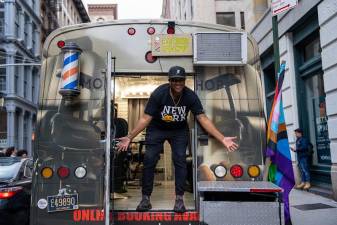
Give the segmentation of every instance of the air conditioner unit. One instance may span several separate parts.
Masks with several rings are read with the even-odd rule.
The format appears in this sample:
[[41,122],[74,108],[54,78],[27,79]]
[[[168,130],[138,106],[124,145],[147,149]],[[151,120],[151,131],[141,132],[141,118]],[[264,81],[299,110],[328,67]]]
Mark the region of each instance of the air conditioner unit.
[[211,32],[213,33],[206,32],[194,33],[194,40],[193,44],[194,54],[194,59],[193,61],[195,65],[243,65],[247,63],[247,33],[243,32]]

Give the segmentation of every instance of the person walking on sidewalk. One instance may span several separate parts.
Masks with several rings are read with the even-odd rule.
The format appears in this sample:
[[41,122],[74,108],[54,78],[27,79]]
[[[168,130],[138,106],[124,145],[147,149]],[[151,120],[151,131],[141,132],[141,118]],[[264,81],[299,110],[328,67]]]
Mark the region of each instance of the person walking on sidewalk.
[[291,147],[291,150],[297,153],[298,164],[301,176],[301,183],[296,186],[297,189],[302,189],[307,190],[311,187],[310,180],[309,159],[309,151],[310,143],[307,138],[306,139],[303,135],[303,130],[299,128],[295,130],[296,142],[296,148]]
[[184,190],[184,186],[187,172],[186,157],[186,150],[189,140],[189,134],[187,120],[188,114],[191,110],[197,120],[205,130],[222,144],[230,152],[235,151],[239,145],[234,142],[237,137],[224,137],[205,114],[201,103],[195,92],[185,86],[186,77],[184,68],[179,66],[175,66],[170,68],[168,75],[169,83],[161,85],[153,91],[144,110],[144,114],[137,123],[134,129],[125,137],[119,138],[119,142],[116,149],[123,151],[127,150],[131,140],[147,127],[145,144],[146,148],[142,178],[142,199],[137,207],[137,211],[147,211],[151,209],[150,197],[153,191],[154,171],[161,152],[163,148],[163,143],[167,140],[172,147],[173,160],[175,168],[175,190],[176,198],[174,207],[174,211],[181,213],[186,211],[183,200]]

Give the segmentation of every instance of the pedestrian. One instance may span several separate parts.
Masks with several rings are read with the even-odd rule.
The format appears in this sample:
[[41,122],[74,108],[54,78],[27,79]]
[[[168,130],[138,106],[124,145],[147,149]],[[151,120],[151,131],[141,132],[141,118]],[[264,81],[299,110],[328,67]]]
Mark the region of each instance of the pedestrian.
[[302,189],[307,190],[311,187],[310,180],[309,160],[310,154],[309,150],[310,146],[310,141],[309,143],[308,139],[303,136],[303,129],[299,128],[295,130],[296,142],[296,146],[295,148],[291,147],[291,150],[297,153],[298,165],[300,171],[301,177],[301,183],[296,186],[297,189]]
[[12,147],[7,148],[5,154],[6,157],[16,157],[17,149],[16,151],[15,147],[12,146]]
[[144,115],[140,118],[135,127],[128,135],[119,139],[120,141],[117,146],[118,150],[126,151],[131,141],[135,137],[147,127],[145,141],[146,149],[143,164],[144,164],[142,178],[142,199],[137,207],[137,211],[147,211],[151,209],[150,197],[152,193],[155,167],[163,147],[163,143],[167,140],[172,147],[173,160],[175,168],[175,190],[176,198],[174,207],[174,211],[180,213],[186,211],[183,200],[184,190],[184,186],[187,172],[186,157],[186,151],[188,143],[189,135],[187,120],[188,113],[191,111],[201,125],[209,134],[222,143],[225,148],[230,152],[234,151],[239,147],[235,142],[236,137],[224,137],[205,114],[201,103],[196,93],[184,85],[186,78],[185,69],[179,66],[175,66],[170,68],[168,75],[169,83],[161,85],[152,92],[144,111]]
[[19,150],[17,153],[17,157],[27,158],[28,157],[28,153],[27,150],[23,149]]

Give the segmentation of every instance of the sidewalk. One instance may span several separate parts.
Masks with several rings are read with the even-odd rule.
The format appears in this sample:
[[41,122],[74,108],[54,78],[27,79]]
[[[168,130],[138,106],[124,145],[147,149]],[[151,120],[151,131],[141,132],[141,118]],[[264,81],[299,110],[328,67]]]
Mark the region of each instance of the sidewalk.
[[290,194],[290,211],[293,225],[337,225],[337,202],[331,199],[327,198],[305,191],[293,189]]

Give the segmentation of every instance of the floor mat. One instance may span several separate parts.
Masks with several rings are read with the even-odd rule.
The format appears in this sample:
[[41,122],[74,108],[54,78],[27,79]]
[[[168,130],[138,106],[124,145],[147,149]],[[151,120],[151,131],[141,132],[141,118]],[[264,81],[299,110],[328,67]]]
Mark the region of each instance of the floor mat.
[[305,211],[310,210],[325,209],[332,208],[336,208],[336,207],[320,203],[317,203],[313,204],[306,204],[291,206],[297,209]]

